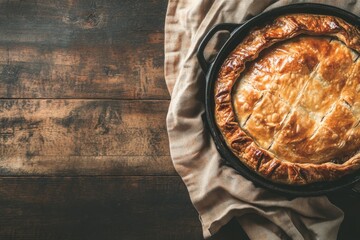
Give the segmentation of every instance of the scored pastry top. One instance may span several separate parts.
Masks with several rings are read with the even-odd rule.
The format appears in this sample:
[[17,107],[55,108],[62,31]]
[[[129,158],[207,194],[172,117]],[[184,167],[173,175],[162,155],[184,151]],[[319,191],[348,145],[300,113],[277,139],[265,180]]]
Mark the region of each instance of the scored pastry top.
[[233,105],[241,128],[247,132],[256,142],[259,146],[272,152],[279,158],[292,162],[311,163],[321,163],[329,161],[340,161],[337,159],[352,153],[359,148],[360,132],[359,122],[360,116],[360,80],[359,71],[360,61],[356,61],[358,55],[339,41],[326,38],[312,37],[306,36],[297,38],[271,47],[268,52],[254,60],[238,80],[238,84],[233,91]]
[[298,185],[337,179],[360,168],[360,157],[358,152],[360,147],[360,59],[358,62],[358,52],[360,48],[360,34],[357,28],[336,17],[310,14],[294,14],[280,17],[260,28],[252,31],[227,58],[221,68],[215,86],[215,120],[228,146],[246,166],[272,181]]

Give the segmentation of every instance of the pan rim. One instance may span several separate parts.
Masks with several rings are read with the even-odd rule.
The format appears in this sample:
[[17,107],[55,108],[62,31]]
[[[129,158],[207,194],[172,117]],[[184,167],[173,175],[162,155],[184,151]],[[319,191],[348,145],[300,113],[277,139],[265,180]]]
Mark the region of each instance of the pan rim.
[[354,25],[360,26],[360,19],[355,15],[342,9],[328,5],[311,3],[302,3],[298,4],[293,4],[273,9],[262,13],[252,18],[237,28],[231,33],[229,38],[225,43],[216,56],[214,60],[210,65],[206,75],[205,102],[205,108],[207,124],[213,139],[218,150],[223,159],[232,167],[243,176],[254,183],[254,184],[279,193],[294,196],[312,196],[321,195],[343,189],[347,188],[360,181],[360,170],[334,181],[313,183],[305,185],[290,185],[273,182],[263,177],[251,170],[239,160],[237,156],[228,148],[222,135],[215,122],[214,107],[215,104],[213,95],[215,82],[219,69],[226,58],[234,48],[238,45],[251,29],[264,23],[282,15],[294,13],[309,13],[323,15],[327,15],[339,17]]

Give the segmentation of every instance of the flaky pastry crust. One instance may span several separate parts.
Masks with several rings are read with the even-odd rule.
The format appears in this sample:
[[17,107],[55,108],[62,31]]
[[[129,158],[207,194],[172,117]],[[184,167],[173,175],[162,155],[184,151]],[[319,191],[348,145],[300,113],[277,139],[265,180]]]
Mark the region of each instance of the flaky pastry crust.
[[311,14],[293,14],[280,17],[263,27],[251,31],[248,35],[227,58],[220,69],[215,85],[215,119],[218,127],[231,151],[249,168],[271,181],[294,185],[301,185],[323,181],[332,181],[360,169],[360,96],[360,61],[356,61],[360,47],[360,32],[358,28],[337,17]]

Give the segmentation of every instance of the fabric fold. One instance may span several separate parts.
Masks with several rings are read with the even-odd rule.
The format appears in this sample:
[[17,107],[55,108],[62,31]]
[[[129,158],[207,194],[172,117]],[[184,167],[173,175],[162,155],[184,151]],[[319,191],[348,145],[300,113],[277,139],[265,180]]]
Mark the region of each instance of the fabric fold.
[[[340,224],[343,219],[343,212],[331,203],[325,196],[290,199],[258,187],[231,168],[227,166],[219,154],[209,132],[206,128],[203,121],[204,111],[204,103],[205,79],[196,57],[197,48],[204,35],[216,24],[225,22],[230,23],[240,23],[264,11],[288,4],[305,1],[260,1],[242,0],[236,1],[216,0],[169,0],[165,26],[165,78],[171,97],[171,101],[167,117],[167,127],[169,138],[171,157],[176,170],[183,180],[189,192],[190,198],[200,217],[205,238],[214,234],[224,225],[235,216],[252,239],[336,239]],[[338,1],[308,1],[338,6],[357,14],[360,12],[360,5],[355,1],[342,2]],[[208,48],[217,47],[216,40]],[[211,50],[206,55],[213,54]]]

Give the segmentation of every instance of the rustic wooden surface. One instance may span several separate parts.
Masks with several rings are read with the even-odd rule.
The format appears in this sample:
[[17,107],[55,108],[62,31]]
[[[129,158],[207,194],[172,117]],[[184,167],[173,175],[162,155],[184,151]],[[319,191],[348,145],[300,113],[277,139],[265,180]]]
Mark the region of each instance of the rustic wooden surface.
[[[185,187],[173,168],[169,154],[165,120],[170,97],[163,78],[163,29],[167,0],[121,0],[91,1],[81,0],[59,1],[1,1],[0,6],[0,239],[194,239],[202,239],[201,228],[196,211],[192,206]],[[345,211],[345,219],[340,232],[340,239],[352,239],[360,234],[358,224],[360,209],[357,198],[343,193],[331,194],[331,200]],[[232,221],[212,239],[240,239],[236,222]]]

